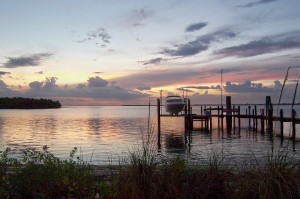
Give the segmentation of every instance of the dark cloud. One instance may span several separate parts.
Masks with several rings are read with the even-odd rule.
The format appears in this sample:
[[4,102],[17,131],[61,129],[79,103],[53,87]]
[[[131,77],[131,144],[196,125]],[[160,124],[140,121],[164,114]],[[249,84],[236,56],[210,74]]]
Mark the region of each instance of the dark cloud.
[[190,92],[195,92],[192,90],[188,89],[184,87],[185,88],[176,88],[177,91],[181,91]]
[[160,53],[165,55],[172,56],[180,56],[178,57],[192,56],[197,54],[208,49],[213,42],[217,42],[224,39],[232,38],[236,36],[236,33],[226,30],[221,30],[223,31],[219,31],[207,34],[199,37],[194,40],[187,43],[178,45],[174,45],[173,48],[164,48]]
[[98,76],[94,77],[92,77],[88,79],[88,87],[105,87],[107,86],[109,82],[108,81],[103,79]]
[[11,74],[10,72],[0,71],[0,76],[4,75]]
[[79,43],[85,43],[83,42],[92,41],[96,43],[94,44],[101,45],[101,47],[106,47],[106,44],[110,43],[110,39],[112,38],[107,32],[104,28],[100,28],[96,30],[92,30],[87,33],[86,38],[79,40],[76,41]]
[[249,80],[246,80],[244,83],[240,84],[236,84],[229,82],[231,81],[226,82],[226,86],[224,86],[225,91],[231,93],[240,93],[255,92],[266,93],[277,92],[279,91],[278,86],[278,82],[273,82],[275,83],[275,87],[273,88],[263,86],[263,84],[261,83],[253,83]]
[[156,58],[146,61],[139,61],[139,62],[144,64],[142,65],[155,64],[156,65],[161,63],[164,59],[159,57],[160,58]]
[[7,84],[2,80],[0,80],[0,90],[7,90],[8,88]]
[[42,88],[43,84],[43,82],[36,81],[32,81],[34,82],[29,83],[29,87],[32,89],[38,89]]
[[50,90],[54,88],[57,88],[56,81],[57,83],[58,78],[54,77],[46,77],[45,81],[40,81],[42,82],[36,81],[32,81],[34,82],[29,83],[29,87],[32,89],[43,89]]
[[213,86],[186,86],[181,88],[184,89],[186,88],[193,89],[203,90],[214,89],[212,90],[216,89],[218,90],[222,88],[218,85],[219,86],[215,86],[211,85]]
[[258,5],[269,3],[271,3],[279,0],[258,0],[260,1],[251,2],[247,4],[243,5],[236,6],[239,7],[252,7]]
[[14,94],[15,92],[9,88],[9,86],[2,80],[0,80],[0,97],[9,97],[14,96]]
[[283,50],[293,49],[300,48],[300,31],[293,31],[295,32],[291,32],[283,34],[271,36],[264,37],[258,40],[255,40],[250,42],[246,44],[242,44],[238,46],[234,46],[215,51],[214,54],[223,56],[224,57],[229,57],[233,56],[238,57],[250,57],[268,53],[277,52]]
[[101,72],[97,71],[99,72],[94,72],[94,74],[103,74],[103,72]]
[[29,56],[11,57],[7,57],[8,61],[5,63],[4,63],[3,67],[8,68],[26,67],[29,66],[37,66],[41,65],[43,61],[53,55],[49,53],[41,53],[39,54],[34,54]]
[[59,86],[56,85],[56,81],[59,79],[55,77],[49,77],[48,79],[48,76],[44,82],[44,86],[43,87],[47,89],[51,89]]
[[77,89],[81,89],[86,88],[86,85],[81,83],[76,86]]
[[282,87],[282,85],[280,81],[276,80],[274,81],[275,87],[275,89],[280,90]]
[[145,25],[144,21],[148,19],[149,17],[153,15],[153,11],[150,10],[146,8],[138,8],[140,9],[135,9],[130,12],[128,17],[126,17],[127,23],[128,23],[133,27],[138,27],[143,26]]
[[208,23],[206,22],[199,22],[201,23],[197,23],[189,25],[185,30],[185,32],[193,32],[201,29],[208,25]]
[[151,87],[144,86],[142,87],[138,87],[137,89],[141,91],[143,91],[147,90],[147,91],[151,90]]
[[[148,95],[137,91],[133,91],[122,88],[118,86],[112,85],[107,86],[108,81],[104,80],[99,77],[93,77],[88,79],[87,82],[89,86],[84,86],[86,85],[82,83],[75,86],[70,86],[66,85],[60,87],[56,84],[57,78],[53,77],[49,77],[51,78],[46,78],[46,80],[41,82],[37,81],[32,82],[28,85],[32,88],[25,92],[19,94],[19,96],[39,98],[41,97],[58,98],[56,99],[71,98],[76,99],[87,98],[91,98],[97,100],[108,100],[112,102],[116,100],[124,101],[126,100],[142,98],[148,97]],[[2,87],[6,87],[5,83]],[[0,87],[1,85],[1,79],[0,81]],[[2,94],[0,91],[0,97]]]
[[35,72],[35,74],[44,74],[44,72],[42,71],[38,71],[40,72]]

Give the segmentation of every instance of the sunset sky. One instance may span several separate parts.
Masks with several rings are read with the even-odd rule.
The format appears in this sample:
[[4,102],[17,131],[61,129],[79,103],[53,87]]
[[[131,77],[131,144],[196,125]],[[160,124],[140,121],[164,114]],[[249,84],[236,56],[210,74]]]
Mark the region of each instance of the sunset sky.
[[[194,103],[221,103],[221,88],[224,96],[231,95],[233,103],[264,103],[266,94],[272,96],[273,103],[277,102],[288,67],[290,67],[284,93],[283,102],[291,103],[293,98],[297,81],[300,75],[300,0],[151,0],[29,0],[0,0],[0,97],[19,97],[48,98],[60,100],[63,105],[100,105],[145,104],[151,99],[159,96],[161,89],[163,96],[173,93],[181,95],[183,88]],[[300,102],[299,87],[296,102]],[[223,72],[223,80],[221,85],[221,68]]]

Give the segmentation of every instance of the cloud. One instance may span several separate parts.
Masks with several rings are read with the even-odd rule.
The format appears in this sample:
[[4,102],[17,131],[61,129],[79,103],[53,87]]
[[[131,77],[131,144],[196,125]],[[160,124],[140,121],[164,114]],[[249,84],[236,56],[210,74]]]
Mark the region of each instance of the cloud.
[[92,41],[96,43],[97,45],[100,44],[102,48],[107,46],[105,45],[110,43],[110,39],[112,38],[107,32],[104,28],[99,28],[96,30],[91,30],[87,33],[85,38],[80,40],[78,40],[75,42],[82,43],[89,41]]
[[12,74],[10,72],[0,71],[0,76],[5,75]]
[[0,80],[0,89],[3,90],[7,90],[8,88],[8,87],[4,81],[2,80]]
[[153,15],[153,11],[150,10],[146,8],[138,8],[140,9],[136,9],[132,10],[126,18],[127,23],[128,23],[133,27],[138,27],[143,26],[145,25],[144,21],[146,21],[149,17]]
[[14,91],[11,90],[6,83],[2,80],[0,80],[0,97],[10,97],[14,95]]
[[[133,99],[146,98],[148,97],[148,95],[137,91],[128,90],[120,87],[113,84],[109,85],[109,82],[99,77],[92,77],[87,80],[88,87],[83,83],[76,85],[61,86],[57,85],[57,77],[50,77],[41,82],[37,81],[34,81],[29,84],[30,89],[26,91],[15,93],[19,96],[38,98],[48,98],[63,99],[65,103],[70,104],[67,99],[75,99],[79,100],[86,99],[92,99],[96,102],[100,103],[105,101],[106,103],[109,102],[113,105],[113,102],[120,102]],[[0,84],[1,87],[1,81]]]
[[164,59],[159,57],[160,58],[156,58],[146,61],[140,61],[138,62],[143,63],[143,65],[153,64],[157,65],[161,63]]
[[38,89],[42,88],[43,84],[43,82],[34,81],[30,83],[29,82],[29,87],[32,89]]
[[35,74],[44,74],[44,72],[42,71],[38,71],[40,72],[35,72]]
[[243,5],[236,6],[239,7],[252,7],[258,5],[269,3],[271,3],[279,0],[258,0],[260,1],[251,2],[247,4]]
[[224,30],[223,30],[211,33],[198,37],[194,40],[187,43],[182,44],[178,45],[174,45],[173,48],[164,48],[160,53],[165,55],[172,56],[178,56],[183,57],[188,56],[192,56],[197,54],[208,49],[213,42],[217,42],[221,40],[235,37],[237,34],[232,31]]
[[48,76],[44,82],[43,88],[50,89],[57,87],[59,87],[56,85],[56,81],[59,79],[55,77],[49,77],[48,79]]
[[[92,87],[86,86],[82,83],[77,85],[78,86],[72,85],[63,85],[61,86],[57,85],[57,77],[49,77],[42,81],[34,81],[29,84],[29,90],[20,90],[15,91],[11,90],[8,86],[4,81],[0,80],[0,97],[18,97],[41,98],[49,98],[58,100],[62,100],[66,104],[71,104],[73,103],[67,100],[69,99],[77,104],[82,102],[84,105],[84,101],[93,101],[91,102],[98,105],[103,103],[108,104],[133,102],[132,100],[144,99],[148,99],[149,95],[135,90],[135,91],[125,89],[118,86],[113,85],[105,86],[107,81],[102,79],[98,77],[88,79],[87,82],[92,79],[92,83],[96,83],[96,87]],[[102,81],[102,87],[98,84]]]
[[215,51],[214,54],[223,56],[224,57],[229,57],[233,56],[238,57],[251,57],[263,54],[276,52],[284,50],[295,49],[300,49],[300,31],[296,31],[292,32],[288,32],[288,33],[271,36],[264,37],[258,40],[250,41],[250,42],[246,44],[242,44],[238,46],[235,46],[224,48],[220,50]]
[[39,54],[34,54],[29,56],[11,57],[7,57],[8,61],[2,65],[4,66],[2,67],[9,68],[25,67],[30,66],[37,66],[41,65],[43,61],[53,55],[50,53],[41,53]]
[[267,93],[278,92],[279,90],[278,86],[278,82],[275,82],[275,87],[273,88],[263,86],[263,84],[261,83],[253,83],[249,80],[246,80],[244,83],[240,84],[236,84],[229,82],[231,81],[226,82],[226,86],[224,86],[224,90],[227,92],[232,93],[243,93],[254,92]]
[[212,86],[185,86],[180,89],[187,89],[185,88],[194,89],[203,90],[214,89],[212,90],[216,89],[219,90],[222,88],[218,85],[216,86],[210,85]]
[[81,89],[86,88],[86,85],[81,83],[76,86],[77,89]]
[[56,81],[59,79],[55,77],[46,77],[45,81],[40,82],[38,81],[34,81],[30,83],[29,82],[29,87],[32,89],[43,89],[41,88],[48,90],[50,90],[59,86],[56,85]]
[[138,87],[159,87],[167,85],[169,86],[178,84],[178,82],[187,82],[191,80],[199,78],[201,74],[198,70],[192,69],[186,70],[188,69],[179,69],[177,70],[156,70],[146,71],[128,75],[126,76],[115,78],[114,81],[117,81],[119,85],[121,85],[124,87],[128,88],[135,89]]
[[141,91],[145,91],[146,90],[147,91],[151,90],[151,87],[144,86],[142,87],[138,87],[137,89]]
[[206,22],[201,22],[193,24],[192,24],[188,26],[185,30],[185,32],[193,32],[201,29],[208,25],[208,23]]
[[92,77],[88,79],[88,87],[105,87],[107,86],[109,82],[108,81],[103,79],[98,76],[94,77]]
[[183,88],[176,88],[177,91],[181,91],[190,92],[195,92],[193,90],[187,89],[185,87]]
[[282,87],[282,85],[280,81],[276,80],[275,82],[274,80],[275,88],[275,89],[280,90]]
[[97,71],[99,72],[94,72],[94,74],[103,74],[105,72],[101,72]]

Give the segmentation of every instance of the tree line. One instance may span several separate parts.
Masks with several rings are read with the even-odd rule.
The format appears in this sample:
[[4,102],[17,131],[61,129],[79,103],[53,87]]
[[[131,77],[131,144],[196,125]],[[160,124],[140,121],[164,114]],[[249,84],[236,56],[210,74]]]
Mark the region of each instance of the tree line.
[[5,97],[4,98],[0,98],[0,109],[41,109],[56,108],[60,108],[61,106],[60,102],[49,99],[42,99],[44,98],[39,99],[29,98],[15,97],[11,98]]

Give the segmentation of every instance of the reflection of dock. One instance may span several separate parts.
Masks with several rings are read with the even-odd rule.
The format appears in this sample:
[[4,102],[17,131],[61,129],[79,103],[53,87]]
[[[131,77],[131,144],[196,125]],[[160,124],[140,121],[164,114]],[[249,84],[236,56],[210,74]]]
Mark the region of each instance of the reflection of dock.
[[273,111],[273,107],[270,96],[267,96],[266,99],[265,109],[260,109],[258,114],[256,105],[253,107],[249,106],[246,110],[246,114],[241,114],[240,106],[235,107],[231,105],[231,97],[227,95],[226,100],[226,106],[209,107],[201,106],[200,114],[192,114],[192,107],[189,99],[186,99],[186,105],[184,110],[182,114],[178,115],[173,115],[161,114],[160,103],[160,99],[157,99],[157,108],[158,130],[158,135],[160,139],[161,125],[161,117],[184,117],[184,126],[185,132],[189,133],[195,130],[194,123],[197,122],[201,124],[200,130],[203,130],[207,132],[211,132],[212,128],[212,118],[216,118],[218,121],[218,129],[223,131],[224,128],[226,128],[227,132],[235,131],[237,130],[240,134],[241,124],[241,119],[248,119],[248,124],[249,128],[256,132],[259,131],[258,127],[260,127],[260,133],[269,133],[273,138],[274,134],[273,124],[275,121],[279,122],[280,131],[280,135],[281,139],[284,139],[284,123],[290,123],[292,128],[292,134],[291,138],[294,142],[296,138],[296,124],[300,124],[300,118],[296,118],[296,111],[293,109],[291,112],[291,117],[284,117],[282,108],[279,116],[274,116]]

